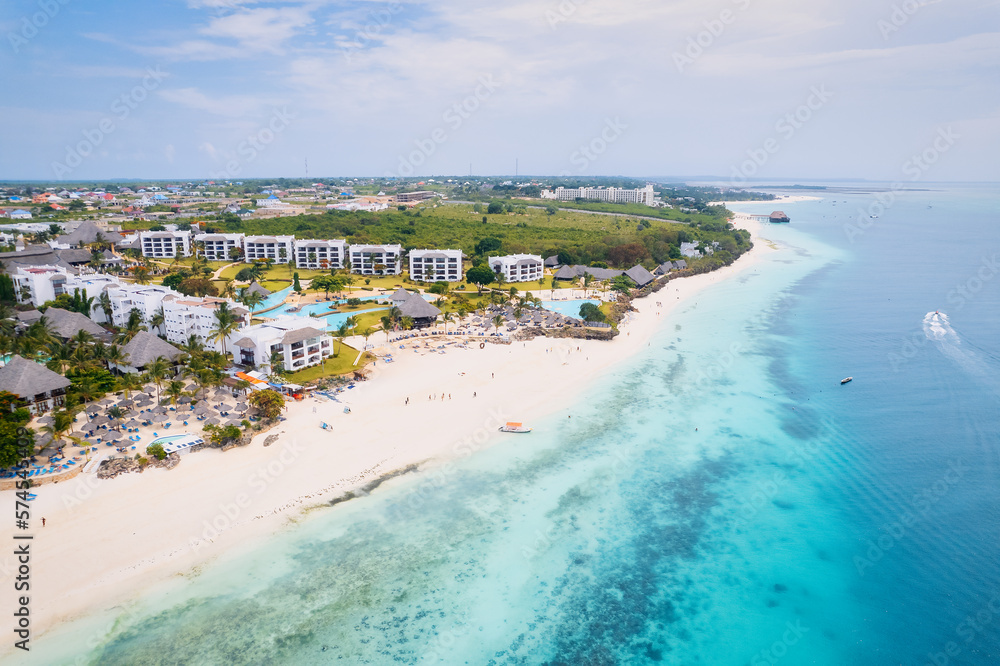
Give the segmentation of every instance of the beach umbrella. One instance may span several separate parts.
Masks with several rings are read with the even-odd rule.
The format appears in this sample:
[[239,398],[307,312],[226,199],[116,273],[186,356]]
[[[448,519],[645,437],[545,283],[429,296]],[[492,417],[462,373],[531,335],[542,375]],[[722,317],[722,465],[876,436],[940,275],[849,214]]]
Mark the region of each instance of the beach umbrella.
[[152,421],[157,422],[165,422],[168,418],[166,414],[162,413],[155,413],[151,418]]
[[153,409],[153,414],[164,414],[169,411],[168,406],[161,404],[154,408]]
[[123,413],[123,418],[131,418],[137,416],[138,414],[139,413],[134,410],[125,410]]
[[107,435],[103,437],[104,441],[109,441],[113,442],[122,440],[124,438],[124,434],[120,432],[116,431],[110,431]]
[[54,417],[50,416],[44,416],[38,419],[38,423],[46,425],[52,424],[54,421]]
[[114,402],[114,400],[110,398],[106,398],[97,402],[98,406],[99,405],[107,406],[110,405]]
[[212,413],[215,411],[208,403],[202,402],[195,406],[194,411],[197,414],[202,415]]
[[81,426],[81,430],[89,434],[97,430],[98,426],[91,422],[87,422]]
[[96,425],[103,425],[108,423],[112,420],[105,415],[101,414],[92,420],[92,423]]
[[217,409],[221,412],[228,412],[232,411],[233,407],[231,405],[224,403],[220,403],[217,407]]
[[240,420],[234,419],[230,419],[224,424],[227,426],[241,426],[241,424]]
[[136,428],[141,427],[142,423],[137,420],[133,419],[124,424],[126,428]]
[[244,412],[247,410],[248,406],[246,403],[240,402],[235,405],[235,409],[240,412]]
[[192,402],[193,402],[193,398],[190,396],[184,395],[179,398],[178,401],[179,404],[188,404]]
[[205,422],[206,425],[216,425],[220,423],[220,420],[214,417],[207,419]]

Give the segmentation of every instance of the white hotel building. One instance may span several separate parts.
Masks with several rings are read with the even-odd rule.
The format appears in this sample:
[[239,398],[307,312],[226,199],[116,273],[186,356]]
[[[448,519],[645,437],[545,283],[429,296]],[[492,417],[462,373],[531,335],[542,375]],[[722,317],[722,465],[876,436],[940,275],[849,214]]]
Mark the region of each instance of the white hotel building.
[[244,260],[249,263],[259,260],[271,260],[276,263],[287,263],[293,260],[295,238],[289,234],[288,236],[245,236],[244,241]]
[[488,258],[488,265],[494,272],[502,275],[507,282],[525,282],[539,280],[544,276],[544,266],[542,257],[535,255],[519,254]]
[[37,307],[64,293],[71,295],[79,288],[82,295],[95,299],[94,309],[90,317],[100,323],[107,320],[96,301],[103,290],[121,286],[121,281],[113,276],[94,273],[78,275],[60,266],[40,265],[41,266],[19,267],[11,277],[14,283],[15,297],[19,303],[30,303]]
[[644,188],[628,189],[611,187],[607,188],[594,188],[590,187],[572,188],[557,187],[555,191],[543,190],[540,198],[567,201],[579,199],[586,199],[604,201],[616,203],[638,203],[650,206],[654,206],[655,193],[651,184],[647,184]]
[[194,241],[202,244],[199,253],[208,260],[215,261],[232,261],[233,259],[231,252],[235,248],[242,250],[245,234],[225,234],[203,233],[195,236]]
[[430,282],[440,281],[455,282],[461,281],[463,276],[462,250],[413,249],[408,254],[410,279],[415,281]]
[[349,256],[351,264],[351,272],[363,275],[400,275],[402,271],[402,258],[403,250],[401,245],[350,245],[349,250]]
[[321,320],[312,320],[306,317],[282,316],[268,322],[247,327],[233,334],[226,348],[232,351],[235,362],[240,365],[256,367],[269,367],[272,353],[277,352],[281,355],[284,369],[290,371],[298,370],[321,363],[333,354],[333,340],[331,335],[317,327],[316,321],[326,323]]
[[[210,297],[190,297],[174,292],[163,297],[161,304],[164,312],[164,333],[167,340],[176,344],[185,344],[193,334],[208,350],[222,351],[222,343],[213,337],[212,331],[217,323],[215,313],[222,303],[229,303],[231,311],[239,318],[241,326],[248,326],[250,322],[250,314],[248,310],[225,299]],[[236,352],[228,344],[226,352]]]
[[143,256],[154,258],[171,258],[191,256],[191,231],[141,231],[139,237]]
[[347,253],[347,245],[345,240],[318,240],[296,239],[294,243],[295,261],[296,267],[306,269],[324,269],[343,268]]

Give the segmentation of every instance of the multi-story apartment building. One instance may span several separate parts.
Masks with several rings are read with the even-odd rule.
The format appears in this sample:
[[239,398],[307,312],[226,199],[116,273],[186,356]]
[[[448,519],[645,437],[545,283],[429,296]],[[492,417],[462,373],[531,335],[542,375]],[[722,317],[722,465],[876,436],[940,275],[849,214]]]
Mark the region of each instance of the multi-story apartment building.
[[200,244],[199,253],[208,260],[215,261],[231,261],[235,259],[233,249],[243,250],[244,234],[217,234],[203,233],[194,236],[194,241]]
[[488,258],[488,264],[495,273],[501,274],[507,282],[526,282],[543,279],[544,271],[544,264],[541,256],[525,254],[515,254]]
[[99,323],[107,321],[97,301],[102,291],[106,289],[119,287],[123,284],[117,277],[93,273],[77,275],[72,271],[60,266],[41,265],[39,266],[19,266],[11,276],[14,283],[16,300],[20,303],[29,303],[37,307],[64,293],[72,295],[78,288],[83,296],[94,299],[93,310],[90,317]]
[[[216,312],[222,304],[228,303],[230,309],[240,321],[240,327],[248,326],[250,322],[250,311],[225,299],[210,297],[190,297],[179,294],[170,294],[163,297],[161,305],[164,316],[163,332],[168,341],[178,344],[186,344],[193,334],[207,349],[223,352],[222,342],[212,333],[218,323]],[[236,353],[234,349],[227,345],[224,351]]]
[[415,249],[408,252],[409,270],[410,279],[415,281],[430,282],[439,281],[456,282],[461,281],[463,276],[462,263],[462,250]]
[[351,272],[363,275],[400,275],[402,271],[402,258],[403,250],[401,245],[351,245],[349,249],[350,267]]
[[295,263],[298,268],[323,270],[337,268],[343,268],[346,257],[347,247],[345,240],[318,240],[294,239]]
[[319,364],[333,353],[333,341],[331,335],[317,327],[315,321],[306,317],[282,316],[268,322],[247,327],[231,336],[228,348],[232,350],[236,364],[258,368],[270,368],[272,354],[279,353],[284,370],[293,371]]
[[244,260],[249,263],[271,259],[275,263],[287,263],[294,258],[294,236],[245,236],[244,241]]
[[191,231],[141,231],[139,237],[143,256],[154,258],[171,258],[191,256]]
[[541,198],[569,201],[577,199],[588,199],[620,203],[638,203],[650,206],[654,206],[655,193],[652,185],[648,184],[644,188],[628,189],[611,187],[607,188],[594,188],[590,187],[572,188],[557,187],[555,191],[543,190],[541,194]]

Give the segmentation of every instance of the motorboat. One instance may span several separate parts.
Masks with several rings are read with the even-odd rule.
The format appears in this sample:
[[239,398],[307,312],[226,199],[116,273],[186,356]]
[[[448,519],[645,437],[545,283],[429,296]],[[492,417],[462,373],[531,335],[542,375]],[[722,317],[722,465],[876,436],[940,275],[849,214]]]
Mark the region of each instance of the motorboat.
[[508,422],[504,425],[499,427],[499,432],[520,433],[528,433],[532,431],[531,427],[526,426],[519,422]]
[[841,385],[847,384],[853,380],[853,379],[852,375],[841,380]]

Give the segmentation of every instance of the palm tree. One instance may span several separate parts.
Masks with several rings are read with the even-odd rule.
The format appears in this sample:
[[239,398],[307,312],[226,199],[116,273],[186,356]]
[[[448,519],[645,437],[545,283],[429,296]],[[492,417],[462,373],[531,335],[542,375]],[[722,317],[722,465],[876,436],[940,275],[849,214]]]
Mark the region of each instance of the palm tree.
[[594,281],[594,276],[588,272],[584,274],[583,278],[584,294],[584,298],[586,298],[589,290],[590,284]]
[[368,339],[374,334],[375,330],[371,327],[366,327],[359,333],[364,337],[365,341],[365,349],[367,349]]
[[358,316],[350,316],[345,319],[345,324],[347,324],[349,329],[353,329],[356,327],[358,320]]
[[131,393],[140,391],[142,387],[142,383],[139,377],[136,373],[126,372],[117,379],[117,389],[123,391],[126,401],[131,402]]
[[67,369],[72,365],[73,357],[73,348],[68,344],[64,344],[57,342],[52,342],[47,347],[49,360],[46,364],[47,368],[55,372],[65,375]]
[[338,356],[342,348],[344,338],[348,337],[350,331],[350,327],[347,321],[346,321],[335,331],[334,336],[339,342],[338,348],[334,356]]
[[210,331],[211,339],[219,341],[222,346],[222,354],[226,355],[226,338],[238,330],[240,326],[240,320],[231,310],[228,302],[219,303],[219,307],[215,310],[214,315],[216,322],[215,327]]
[[108,323],[112,323],[113,319],[113,305],[109,295],[106,291],[102,291],[98,298],[98,304],[104,313]]
[[243,304],[247,306],[250,309],[251,317],[252,318],[254,310],[266,299],[261,293],[245,290],[246,292],[243,296],[242,300]]
[[492,318],[492,322],[495,328],[495,332],[498,333],[499,326],[504,323],[504,317],[498,314]]
[[159,356],[149,363],[146,367],[146,371],[150,378],[157,387],[157,399],[159,402],[160,396],[160,391],[163,383],[169,374],[170,370],[170,365],[168,360],[164,356]]
[[444,324],[445,332],[446,336],[448,331],[448,324],[454,317],[454,313],[445,311],[442,315],[442,320]]
[[[85,409],[87,403],[93,401],[102,395],[93,379],[88,376],[84,376],[75,384],[70,388],[79,398]],[[89,420],[89,414],[87,414]]]
[[94,336],[85,330],[81,329],[74,334],[69,340],[70,345],[75,348],[92,344],[95,340]]
[[121,422],[124,418],[125,414],[124,410],[118,405],[113,405],[106,410],[106,415],[114,421],[117,422],[115,427],[120,430]]
[[236,300],[237,289],[234,280],[230,279],[224,281],[224,285],[221,292],[224,297],[229,299]]
[[103,360],[110,371],[112,365],[122,367],[127,366],[127,359],[128,355],[117,345],[113,344],[107,347]]
[[171,405],[175,405],[177,401],[184,393],[185,383],[179,380],[171,380],[169,383],[165,392],[170,398]]
[[148,284],[150,281],[150,272],[148,268],[142,265],[139,265],[132,268],[133,277],[136,283],[142,285]]
[[121,341],[126,342],[131,341],[138,332],[148,330],[144,324],[142,312],[136,308],[132,308],[129,313],[125,326],[121,329],[120,336]]
[[414,319],[408,316],[403,316],[400,321],[400,325],[403,330],[412,330],[415,325]]
[[165,314],[164,309],[161,305],[150,318],[150,326],[157,330],[157,335],[164,335],[163,327],[165,323]]
[[74,417],[72,413],[66,410],[59,410],[52,413],[52,423],[42,427],[42,431],[50,435],[53,443],[59,439],[72,428]]
[[392,318],[388,316],[381,316],[380,320],[382,324],[382,329],[385,333],[386,337],[386,342],[388,342],[390,333],[392,328],[393,324]]

